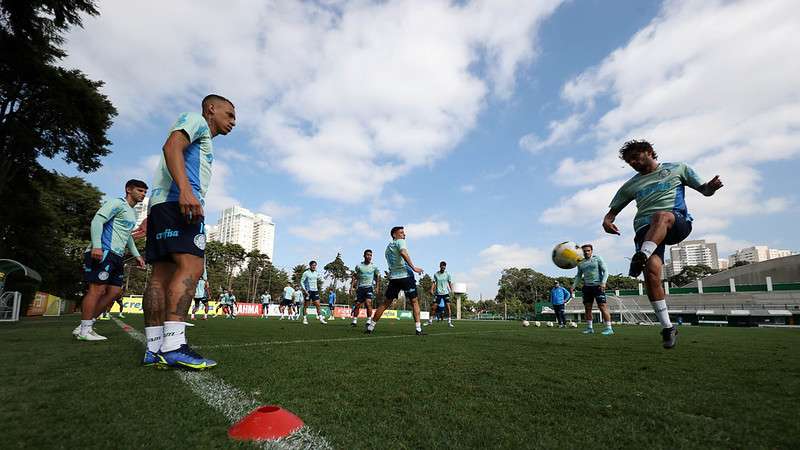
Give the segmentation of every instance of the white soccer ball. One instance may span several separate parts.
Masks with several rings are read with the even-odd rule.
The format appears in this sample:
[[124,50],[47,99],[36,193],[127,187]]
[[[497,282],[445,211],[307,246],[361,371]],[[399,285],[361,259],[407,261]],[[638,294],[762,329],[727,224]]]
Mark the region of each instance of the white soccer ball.
[[578,328],[578,324],[574,322],[570,322],[569,325],[570,328]]
[[539,327],[541,326],[541,322],[537,321],[535,321],[534,324],[535,327]]
[[571,269],[576,267],[580,261],[584,259],[581,249],[574,242],[566,241],[555,246],[552,252],[552,260],[557,267],[564,269]]
[[554,325],[552,321],[548,321],[546,324],[547,327],[553,327]]
[[522,326],[524,327],[528,327],[530,324],[530,322],[526,320],[523,320],[522,322]]

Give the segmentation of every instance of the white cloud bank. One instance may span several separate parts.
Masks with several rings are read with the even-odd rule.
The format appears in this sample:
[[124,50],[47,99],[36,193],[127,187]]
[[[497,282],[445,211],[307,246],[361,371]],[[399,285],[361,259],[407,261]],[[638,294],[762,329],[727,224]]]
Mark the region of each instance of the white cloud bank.
[[264,160],[270,159],[270,166],[287,172],[312,195],[351,203],[380,194],[384,185],[400,178],[414,168],[431,163],[451,150],[471,129],[488,98],[508,99],[513,91],[518,68],[532,63],[536,55],[536,32],[540,23],[551,14],[563,0],[477,0],[464,3],[441,0],[348,1],[320,4],[313,2],[253,2],[241,0],[220,5],[200,2],[105,2],[99,5],[102,16],[85,20],[85,30],[75,30],[68,38],[69,63],[106,82],[105,89],[120,112],[119,123],[139,124],[153,120],[166,121],[163,112],[198,108],[200,97],[211,91],[228,96],[236,103],[240,128],[234,132],[247,131]]

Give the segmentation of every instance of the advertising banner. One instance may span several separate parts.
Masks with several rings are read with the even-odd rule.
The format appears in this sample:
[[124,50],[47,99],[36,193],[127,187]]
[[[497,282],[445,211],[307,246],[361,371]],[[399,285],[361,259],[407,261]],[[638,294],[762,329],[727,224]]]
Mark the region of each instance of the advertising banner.
[[48,294],[46,300],[46,305],[44,310],[43,315],[48,316],[57,316],[61,314],[61,309],[62,303],[60,298],[52,295]]
[[46,309],[47,303],[47,299],[49,294],[42,292],[36,292],[34,297],[27,310],[25,314],[27,316],[39,316],[43,315]]

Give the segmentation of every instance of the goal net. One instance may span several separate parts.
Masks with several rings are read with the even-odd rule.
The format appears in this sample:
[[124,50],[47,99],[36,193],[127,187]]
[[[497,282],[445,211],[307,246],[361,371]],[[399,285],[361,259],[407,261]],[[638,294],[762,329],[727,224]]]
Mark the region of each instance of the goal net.
[[0,296],[0,322],[15,322],[19,320],[20,307],[21,303],[21,294],[18,292],[9,291],[3,293]]

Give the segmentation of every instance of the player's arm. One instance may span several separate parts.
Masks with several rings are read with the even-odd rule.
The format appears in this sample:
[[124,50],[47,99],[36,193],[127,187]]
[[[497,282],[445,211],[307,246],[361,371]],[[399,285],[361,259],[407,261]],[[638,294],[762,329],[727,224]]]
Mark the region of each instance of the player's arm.
[[184,152],[191,143],[187,132],[183,130],[172,131],[163,147],[163,151],[167,167],[169,172],[179,189],[179,204],[181,212],[192,224],[202,220],[203,212],[203,208],[199,201],[195,196],[185,170],[185,163]]
[[577,288],[578,284],[581,279],[582,275],[582,270],[580,265],[578,265],[576,275],[573,281],[572,287],[569,292],[572,292]]
[[357,286],[358,271],[358,267],[357,267],[352,271],[351,284],[351,290],[356,290]]
[[404,248],[400,250],[400,254],[403,258],[405,261],[413,271],[419,274],[423,273],[423,269],[420,268],[415,266],[412,261],[409,254],[408,253],[407,249]]
[[136,246],[135,241],[132,235],[128,238],[128,248],[132,256],[136,258],[137,262],[137,266],[141,269],[144,269],[146,265],[144,260],[141,256]]
[[110,220],[112,220],[114,215],[114,201],[109,201],[102,205],[100,209],[98,209],[91,222],[90,228],[91,244],[91,257],[98,261],[102,260],[103,254],[101,239],[104,225]]
[[377,269],[376,269],[374,273],[374,280],[376,288],[375,288],[378,293],[380,290],[380,276]]
[[603,229],[608,233],[619,235],[621,234],[618,228],[614,223],[617,215],[633,200],[633,196],[628,193],[625,184],[617,192],[610,203],[608,212],[604,217],[602,224]]
[[598,257],[598,269],[601,280],[600,286],[602,291],[605,291],[607,281],[609,274],[607,268],[603,259]]

